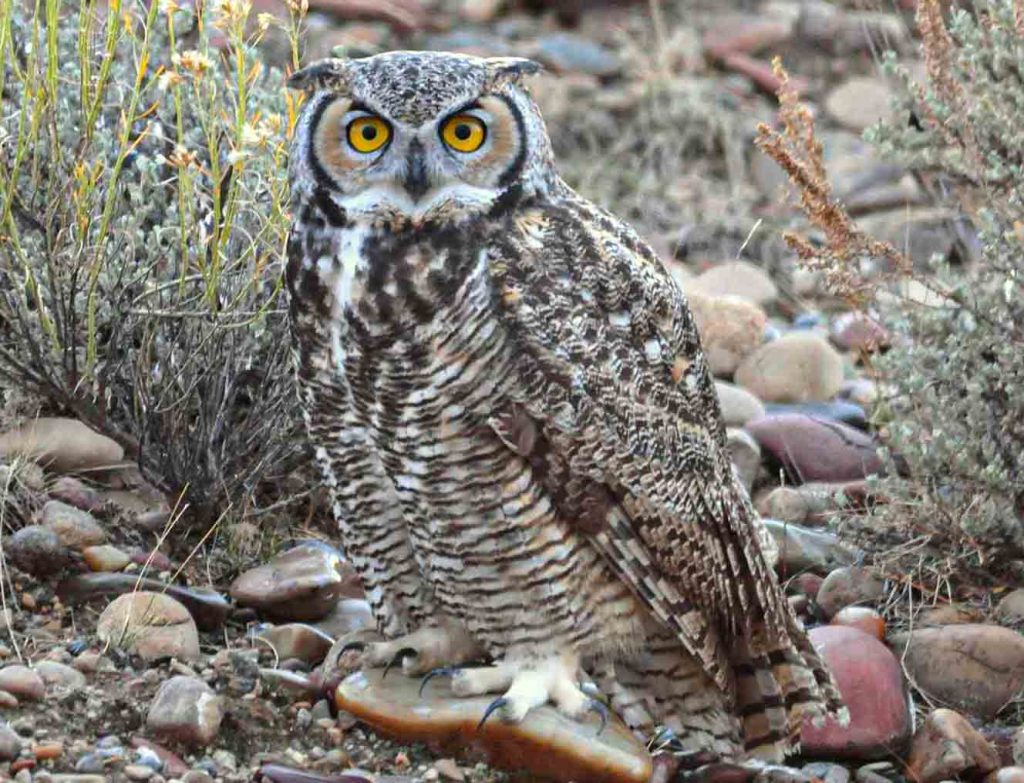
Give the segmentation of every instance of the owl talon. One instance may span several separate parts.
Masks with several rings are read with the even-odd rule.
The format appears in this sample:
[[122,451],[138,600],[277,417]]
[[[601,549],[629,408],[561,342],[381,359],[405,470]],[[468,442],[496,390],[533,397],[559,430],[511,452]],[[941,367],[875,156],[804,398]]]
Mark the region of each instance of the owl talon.
[[484,724],[492,714],[508,705],[508,700],[503,696],[495,699],[489,704],[477,726],[477,731],[480,731]]
[[601,700],[592,697],[587,708],[591,711],[596,712],[599,716],[601,722],[595,736],[600,736],[607,726],[609,718],[609,711],[607,706]]
[[432,670],[425,675],[422,679],[419,687],[418,696],[422,699],[425,688],[430,681],[436,677],[441,676],[453,676],[460,670],[456,667],[440,667]]
[[403,664],[406,658],[415,658],[419,653],[413,648],[409,647],[405,647],[398,650],[384,668],[381,679],[385,679],[390,670],[396,665]]

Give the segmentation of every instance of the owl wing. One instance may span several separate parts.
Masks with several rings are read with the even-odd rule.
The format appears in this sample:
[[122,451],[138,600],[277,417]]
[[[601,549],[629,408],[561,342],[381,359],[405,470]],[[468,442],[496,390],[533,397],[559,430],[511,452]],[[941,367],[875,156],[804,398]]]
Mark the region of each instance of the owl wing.
[[812,677],[781,687],[782,695],[804,690],[807,702],[820,701],[819,685],[827,689],[831,709],[839,709],[838,694],[795,620],[761,552],[749,499],[735,478],[727,451],[718,400],[685,299],[651,250],[626,225],[583,201],[572,200],[519,213],[508,230],[490,242],[489,257],[499,313],[517,352],[516,399],[541,426],[551,447],[568,466],[567,493],[580,483],[600,486],[612,499],[602,525],[587,527],[592,540],[655,616],[666,623],[721,687],[732,690],[737,672],[737,639],[748,671],[804,662]]

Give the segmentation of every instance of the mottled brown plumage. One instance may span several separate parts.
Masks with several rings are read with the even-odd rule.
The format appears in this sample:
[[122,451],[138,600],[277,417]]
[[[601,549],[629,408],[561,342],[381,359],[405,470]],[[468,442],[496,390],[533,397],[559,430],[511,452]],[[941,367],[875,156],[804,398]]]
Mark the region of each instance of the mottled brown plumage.
[[[291,173],[296,220],[289,246],[288,277],[304,412],[335,506],[346,550],[363,578],[381,630],[395,641],[370,648],[366,662],[375,665],[406,646],[418,652],[404,667],[409,674],[490,654],[495,667],[460,671],[451,683],[456,694],[504,692],[503,713],[513,720],[546,701],[578,717],[589,705],[575,680],[591,676],[625,722],[647,735],[669,726],[679,746],[711,756],[779,758],[796,747],[801,716],[842,712],[837,690],[788,605],[761,549],[755,513],[730,464],[717,398],[685,299],[648,246],[625,224],[576,195],[557,176],[542,121],[519,80],[530,64],[432,53],[393,53],[357,61],[330,61],[300,74],[296,82],[312,92],[296,134]],[[386,141],[369,153],[351,131],[368,117],[384,123]]]

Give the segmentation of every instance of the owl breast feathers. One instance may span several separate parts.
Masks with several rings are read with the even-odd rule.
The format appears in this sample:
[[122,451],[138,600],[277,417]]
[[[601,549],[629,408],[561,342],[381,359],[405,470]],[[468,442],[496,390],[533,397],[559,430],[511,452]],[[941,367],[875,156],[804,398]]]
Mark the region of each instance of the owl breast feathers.
[[295,135],[290,172],[295,214],[287,272],[300,392],[306,423],[332,497],[345,550],[359,571],[385,641],[367,648],[364,665],[377,665],[399,651],[409,674],[489,655],[494,667],[461,671],[451,682],[455,694],[501,693],[492,707],[514,721],[545,702],[576,718],[593,705],[575,686],[579,676],[595,682],[620,717],[641,734],[669,727],[680,748],[714,757],[780,758],[797,747],[802,717],[844,713],[835,685],[786,601],[759,543],[756,515],[730,464],[715,391],[685,299],[648,246],[624,223],[578,196],[558,178],[542,119],[520,80],[535,67],[527,61],[399,51],[362,60],[321,62],[297,73],[292,83],[310,93]]

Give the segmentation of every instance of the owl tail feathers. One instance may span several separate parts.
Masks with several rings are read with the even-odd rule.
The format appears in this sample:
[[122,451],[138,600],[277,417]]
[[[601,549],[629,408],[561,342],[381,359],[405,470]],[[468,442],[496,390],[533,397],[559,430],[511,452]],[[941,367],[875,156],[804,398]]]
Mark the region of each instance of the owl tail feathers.
[[800,730],[806,717],[819,726],[829,715],[844,724],[848,721],[848,714],[832,677],[798,621],[791,617],[788,643],[762,644],[755,628],[753,636],[736,642],[732,657],[736,686],[736,713],[741,720],[744,751],[747,756],[769,762],[782,762],[786,755],[799,752]]

